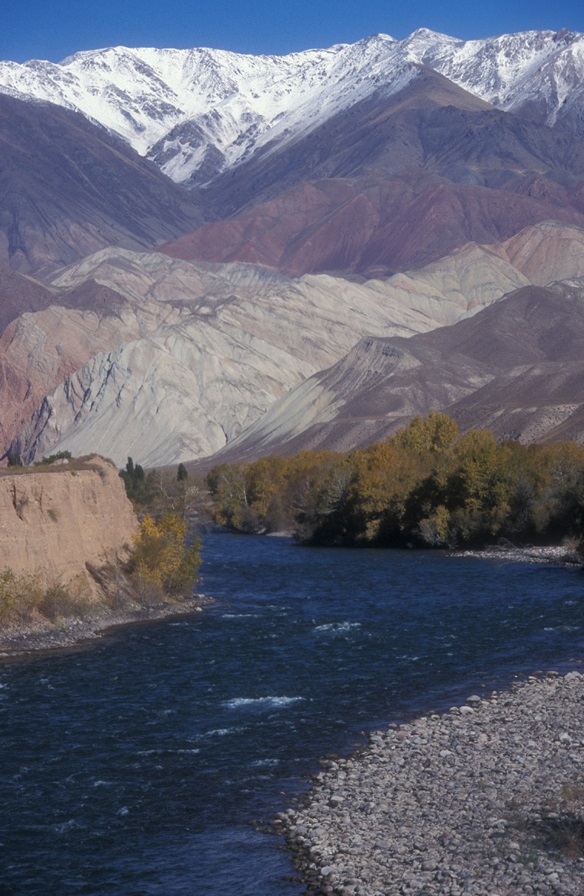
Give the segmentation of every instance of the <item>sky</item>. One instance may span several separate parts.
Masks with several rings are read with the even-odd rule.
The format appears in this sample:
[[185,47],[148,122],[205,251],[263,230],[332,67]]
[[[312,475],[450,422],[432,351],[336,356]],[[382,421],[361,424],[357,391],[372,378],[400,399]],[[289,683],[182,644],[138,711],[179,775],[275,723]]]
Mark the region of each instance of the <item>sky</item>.
[[19,2],[5,2],[0,21],[0,59],[21,62],[36,58],[57,62],[77,51],[122,45],[131,47],[146,46],[184,48],[205,46],[245,53],[279,55],[311,48],[325,48],[337,43],[352,43],[371,34],[382,32],[401,39],[422,26],[466,40],[525,30],[538,29],[584,31],[584,2],[577,0],[491,0],[479,3],[466,0],[420,0],[409,3],[403,0],[233,0],[65,0],[23,0]]

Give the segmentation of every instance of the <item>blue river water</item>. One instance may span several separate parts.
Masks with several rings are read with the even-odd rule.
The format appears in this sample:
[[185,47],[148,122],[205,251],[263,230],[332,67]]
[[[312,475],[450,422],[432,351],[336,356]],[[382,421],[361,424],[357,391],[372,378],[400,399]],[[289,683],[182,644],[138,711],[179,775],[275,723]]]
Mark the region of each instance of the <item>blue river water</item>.
[[584,656],[584,576],[576,570],[421,552],[299,548],[287,539],[205,535],[201,591],[216,602],[202,613],[124,628],[81,648],[4,663],[0,668],[0,896],[176,896],[300,896],[304,891],[281,839],[264,828],[307,787],[326,754],[346,754],[364,742],[367,731],[430,709],[444,709],[471,694],[507,685],[516,675],[577,666]]

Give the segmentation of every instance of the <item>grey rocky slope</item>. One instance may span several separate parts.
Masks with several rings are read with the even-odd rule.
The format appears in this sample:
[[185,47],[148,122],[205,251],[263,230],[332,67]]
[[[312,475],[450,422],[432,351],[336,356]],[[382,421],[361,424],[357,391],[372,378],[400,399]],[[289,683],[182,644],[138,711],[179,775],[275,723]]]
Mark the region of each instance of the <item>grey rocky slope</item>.
[[[11,439],[5,426],[4,440],[28,459],[62,449],[84,454],[90,446],[122,462],[129,454],[148,464],[170,463],[211,454],[228,444],[294,386],[342,357],[361,337],[371,333],[408,336],[454,322],[530,281],[504,258],[479,247],[469,247],[468,252],[424,271],[359,284],[323,275],[291,278],[250,265],[195,265],[156,254],[146,255],[112,250],[102,251],[54,277],[55,308],[14,321],[4,333],[0,344],[7,384],[1,399],[13,426]],[[104,304],[91,310],[79,298],[101,289]],[[59,307],[70,302],[75,295],[83,307]],[[59,364],[49,365],[49,358],[59,358]]]
[[364,337],[341,361],[296,387],[230,447],[227,457],[250,458],[260,453],[290,453],[310,449],[352,450],[387,437],[416,416],[442,410],[457,420],[462,431],[488,427],[501,439],[517,439],[524,442],[569,438],[584,443],[584,359],[584,279],[577,285],[556,284],[552,287],[525,286],[470,318],[441,329],[404,339],[399,337]]
[[456,273],[461,294],[471,296],[471,284],[487,283],[492,256],[524,279],[497,304],[485,303],[471,322],[450,317],[445,328],[406,340],[370,333],[330,369],[321,371],[297,386],[221,453],[224,459],[254,458],[259,453],[285,453],[318,448],[349,450],[385,437],[417,415],[440,409],[455,416],[463,430],[478,427],[492,428],[500,438],[519,438],[526,442],[547,438],[584,439],[584,421],[582,316],[584,312],[584,231],[549,222],[526,230],[499,246],[486,249],[471,246],[441,262],[409,275],[397,275],[387,282],[412,286],[418,276],[436,289],[436,298],[440,303],[446,281],[453,290]]
[[[10,445],[28,460],[62,449],[78,454],[97,450],[121,462],[130,454],[149,466],[195,459],[226,450],[231,458],[325,444],[339,449],[372,441],[419,412],[451,408],[466,423],[464,400],[505,381],[508,407],[513,407],[513,376],[529,368],[549,377],[538,404],[536,387],[521,392],[523,380],[517,377],[518,407],[526,409],[540,435],[554,427],[538,418],[537,409],[561,406],[551,415],[556,426],[579,408],[577,359],[566,354],[580,333],[569,329],[579,318],[579,276],[584,274],[584,231],[549,223],[528,230],[496,247],[470,246],[427,268],[359,284],[321,274],[292,278],[252,265],[193,264],[161,255],[104,250],[54,276],[55,306],[12,322],[1,337],[4,383],[1,399],[5,408],[4,451]],[[569,319],[567,337],[558,341],[556,356],[528,353],[534,332],[544,348],[546,328],[564,312]],[[517,334],[493,352],[493,326]],[[537,282],[567,281],[565,285],[538,292]],[[470,329],[476,319],[477,332],[463,345],[461,326]],[[557,387],[557,365],[563,363],[563,387]],[[505,434],[516,430],[499,414]],[[533,303],[543,303],[539,317],[533,313]]]

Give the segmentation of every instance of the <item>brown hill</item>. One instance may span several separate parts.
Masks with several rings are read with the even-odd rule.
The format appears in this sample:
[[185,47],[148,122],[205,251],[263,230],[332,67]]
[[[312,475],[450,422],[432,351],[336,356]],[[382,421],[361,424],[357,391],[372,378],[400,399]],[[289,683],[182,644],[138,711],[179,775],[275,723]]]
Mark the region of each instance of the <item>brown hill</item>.
[[584,224],[584,140],[496,110],[432,72],[423,71],[415,83],[394,97],[364,101],[278,152],[268,146],[215,184],[207,196],[221,215],[232,215],[162,248],[165,253],[188,260],[249,261],[272,266],[291,274],[327,271],[379,276],[430,262],[471,240],[490,244],[505,239],[530,224],[549,219],[580,225]]
[[195,195],[174,184],[157,169],[99,126],[92,124],[81,115],[50,104],[25,102],[1,93],[0,98],[0,262],[22,272],[43,274],[111,244],[137,249],[149,247],[192,230],[204,221],[200,205]]

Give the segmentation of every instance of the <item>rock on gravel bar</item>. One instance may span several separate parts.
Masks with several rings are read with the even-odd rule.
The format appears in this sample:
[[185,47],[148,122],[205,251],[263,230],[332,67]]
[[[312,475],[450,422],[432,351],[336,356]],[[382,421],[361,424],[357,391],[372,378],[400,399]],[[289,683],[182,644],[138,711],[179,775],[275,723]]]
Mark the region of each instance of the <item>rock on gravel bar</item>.
[[283,829],[311,893],[340,896],[463,896],[584,896],[584,677],[576,671],[563,676],[552,673],[542,679],[531,678],[508,692],[494,693],[486,700],[472,694],[466,704],[443,715],[432,714],[370,736],[369,749],[349,759],[338,759],[317,776],[314,787],[300,807],[281,814],[276,821]]

